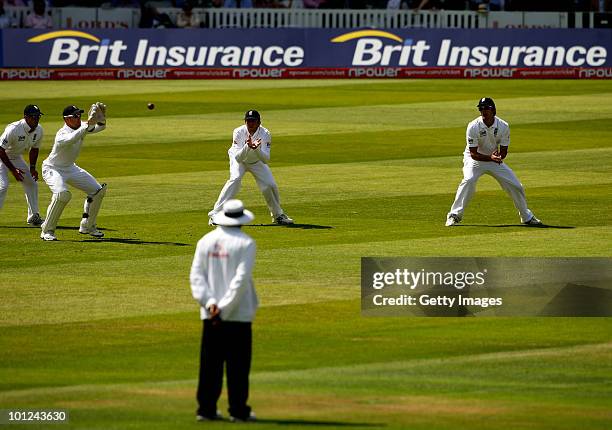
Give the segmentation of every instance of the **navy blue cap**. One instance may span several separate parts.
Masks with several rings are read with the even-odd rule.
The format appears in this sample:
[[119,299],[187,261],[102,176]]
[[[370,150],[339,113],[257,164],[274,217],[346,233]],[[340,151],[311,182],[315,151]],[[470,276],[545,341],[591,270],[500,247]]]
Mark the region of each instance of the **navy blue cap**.
[[81,114],[85,111],[73,105],[71,105],[66,107],[63,111],[63,116],[66,117],[71,117],[75,115],[76,114]]
[[492,98],[486,97],[484,97],[480,99],[478,105],[476,106],[480,109],[486,108],[490,108],[495,109],[496,107],[494,102]]
[[245,120],[252,119],[256,120],[260,120],[260,115],[258,111],[254,110],[250,110],[245,113]]
[[40,109],[37,105],[29,104],[31,105],[27,105],[24,109],[24,116],[39,116],[43,115],[43,114]]

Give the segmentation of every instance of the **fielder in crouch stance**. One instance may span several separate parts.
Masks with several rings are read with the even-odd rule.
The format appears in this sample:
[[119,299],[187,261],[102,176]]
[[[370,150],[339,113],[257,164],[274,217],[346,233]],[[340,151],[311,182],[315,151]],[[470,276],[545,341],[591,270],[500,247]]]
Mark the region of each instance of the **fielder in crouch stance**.
[[106,189],[106,184],[100,184],[90,173],[74,164],[80,152],[84,139],[87,134],[100,132],[106,128],[106,106],[102,103],[98,102],[90,108],[87,122],[81,122],[81,115],[84,111],[73,105],[66,107],[63,112],[65,125],[57,132],[52,150],[47,159],[43,161],[42,168],[43,178],[53,193],[51,201],[47,211],[46,220],[42,225],[41,239],[48,241],[56,240],[55,231],[59,219],[66,205],[71,200],[71,194],[68,188],[68,184],[87,193],[84,205],[84,211],[79,230],[80,234],[89,234],[100,239],[105,234],[96,228],[96,220]]
[[496,107],[494,101],[490,98],[481,98],[477,106],[482,115],[470,122],[467,127],[466,137],[467,143],[464,155],[463,179],[458,188],[455,199],[450,211],[447,215],[446,226],[453,226],[461,221],[464,211],[474,194],[478,179],[484,174],[489,174],[495,178],[512,199],[518,211],[522,223],[533,226],[543,224],[534,215],[527,206],[524,188],[514,173],[503,161],[507,155],[510,139],[509,124],[496,116]]
[[214,215],[220,212],[225,202],[233,198],[239,192],[242,178],[247,170],[253,175],[271,213],[274,223],[282,225],[294,224],[293,219],[289,218],[283,211],[280,205],[279,191],[268,163],[270,159],[271,133],[261,125],[260,112],[251,109],[245,113],[245,125],[237,128],[233,131],[233,144],[228,150],[230,166],[230,177],[223,188],[213,209],[209,214],[209,225],[214,225]]
[[[36,169],[36,165],[43,136],[43,130],[39,123],[42,113],[37,105],[27,105],[24,110],[24,118],[8,125],[0,138],[0,209],[2,208],[9,186],[9,179],[8,172],[10,171],[15,178],[23,187],[28,208],[27,224],[39,227],[43,221],[39,215],[38,194],[38,173]],[[26,165],[22,154],[27,151],[29,152],[29,169]]]

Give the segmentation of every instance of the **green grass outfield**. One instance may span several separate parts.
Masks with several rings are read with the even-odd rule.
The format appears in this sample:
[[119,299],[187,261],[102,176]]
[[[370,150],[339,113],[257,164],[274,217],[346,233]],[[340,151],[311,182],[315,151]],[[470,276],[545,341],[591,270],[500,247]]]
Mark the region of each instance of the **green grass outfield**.
[[[272,167],[286,212],[303,226],[295,228],[256,225],[244,228],[258,243],[255,279],[262,305],[255,322],[251,404],[262,420],[255,428],[302,429],[608,429],[612,427],[612,320],[608,318],[362,318],[359,311],[360,256],[612,256],[612,82],[608,81],[217,81],[0,83],[0,124],[18,120],[25,105],[37,101],[45,114],[42,123],[46,134],[41,160],[49,153],[64,105],[75,103],[83,108],[100,99],[109,105],[109,128],[103,133],[88,137],[78,163],[110,186],[97,223],[107,232],[105,240],[94,240],[77,234],[83,196],[76,190],[60,222],[59,242],[42,243],[38,230],[25,226],[26,207],[21,187],[13,181],[0,216],[0,409],[25,408],[68,409],[71,424],[47,428],[101,429],[182,429],[202,427],[194,421],[200,328],[198,309],[189,292],[188,273],[197,240],[208,231],[207,215],[228,175],[227,154],[233,128],[241,124],[244,111],[256,107],[273,135]],[[496,99],[499,116],[511,123],[512,143],[507,161],[525,185],[530,208],[547,224],[563,228],[534,229],[521,226],[511,202],[492,178],[484,177],[460,227],[444,228],[444,220],[460,180],[466,123],[477,116],[476,101],[486,95]],[[256,213],[256,224],[271,223],[252,176],[246,176],[239,197]],[[40,201],[44,213],[51,197],[47,186],[41,182]],[[203,427],[230,428],[232,424],[220,423]],[[158,105],[152,112],[146,109],[147,101]]]

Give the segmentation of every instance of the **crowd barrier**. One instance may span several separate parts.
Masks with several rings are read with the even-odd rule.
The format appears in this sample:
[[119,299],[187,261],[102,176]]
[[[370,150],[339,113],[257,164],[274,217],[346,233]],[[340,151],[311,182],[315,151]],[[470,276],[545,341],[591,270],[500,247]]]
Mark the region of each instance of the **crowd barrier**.
[[[383,9],[359,10],[277,9],[210,9],[193,9],[203,27],[210,28],[356,28],[365,27],[388,28],[590,28],[610,26],[608,20],[611,14],[604,15],[591,12],[493,12],[483,13],[474,11],[390,10]],[[123,8],[96,8],[64,7],[51,9],[51,16],[55,28],[93,29],[101,28],[139,28],[141,9]],[[5,7],[16,27],[21,27],[30,8],[25,7]],[[159,8],[160,13],[166,13],[174,23],[181,9],[173,8]]]

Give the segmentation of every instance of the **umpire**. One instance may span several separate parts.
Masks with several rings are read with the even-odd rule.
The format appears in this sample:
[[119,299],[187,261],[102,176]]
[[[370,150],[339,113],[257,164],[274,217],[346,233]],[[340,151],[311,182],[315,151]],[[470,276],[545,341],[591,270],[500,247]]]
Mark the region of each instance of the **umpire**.
[[217,409],[217,402],[221,394],[223,382],[223,369],[226,364],[230,421],[253,421],[255,417],[247,403],[248,398],[252,343],[251,323],[257,308],[258,302],[252,278],[256,249],[255,241],[241,230],[241,226],[251,222],[254,218],[253,214],[245,208],[240,200],[229,200],[223,205],[223,210],[214,216],[214,222],[218,227],[203,237],[198,243],[191,269],[190,280],[193,297],[197,300],[201,307],[201,317],[203,321],[203,331],[201,347],[199,380],[197,394],[198,408],[196,417],[198,421],[218,420],[222,418]]

